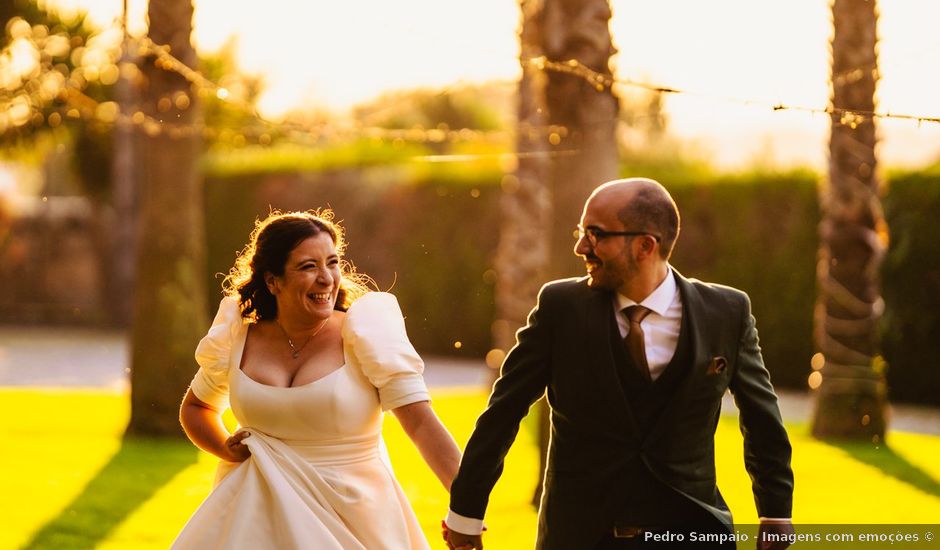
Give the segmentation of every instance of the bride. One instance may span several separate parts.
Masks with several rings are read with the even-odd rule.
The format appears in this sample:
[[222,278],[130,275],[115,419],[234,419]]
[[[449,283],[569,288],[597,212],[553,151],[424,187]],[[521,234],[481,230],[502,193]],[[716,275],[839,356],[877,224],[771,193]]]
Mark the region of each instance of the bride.
[[[214,489],[177,536],[173,549],[336,549],[389,550],[429,548],[414,514],[389,465],[381,437],[382,411],[392,411],[442,484],[448,490],[461,458],[457,445],[432,410],[422,375],[423,363],[408,340],[399,304],[391,294],[367,291],[342,258],[344,243],[341,228],[331,221],[333,213],[274,213],[258,224],[223,285],[225,294],[211,328],[195,350],[199,369],[183,401],[180,416],[183,429],[196,446],[221,458]],[[223,425],[220,414],[230,405],[241,428],[231,435]]]

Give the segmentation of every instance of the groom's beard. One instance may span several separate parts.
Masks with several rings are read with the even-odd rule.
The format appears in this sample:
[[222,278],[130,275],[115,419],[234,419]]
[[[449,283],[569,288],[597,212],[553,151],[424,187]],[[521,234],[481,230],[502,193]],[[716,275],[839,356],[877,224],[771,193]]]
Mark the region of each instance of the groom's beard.
[[588,271],[589,278],[588,283],[589,287],[596,290],[605,290],[616,291],[628,281],[636,277],[639,272],[638,262],[632,257],[626,254],[606,260],[602,260],[590,252],[584,258]]

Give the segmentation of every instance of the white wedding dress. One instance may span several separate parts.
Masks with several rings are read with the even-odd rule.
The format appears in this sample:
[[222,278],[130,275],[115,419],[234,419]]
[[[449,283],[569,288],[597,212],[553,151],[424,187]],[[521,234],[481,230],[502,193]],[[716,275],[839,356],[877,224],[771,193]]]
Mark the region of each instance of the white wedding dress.
[[224,297],[209,333],[200,343],[195,354],[200,368],[192,383],[192,390],[198,398],[223,410],[229,403],[241,428],[251,434],[245,439],[252,456],[242,463],[221,462],[213,491],[196,511],[175,541],[172,549],[222,549],[401,550],[429,548],[413,512],[390,467],[381,437],[383,411],[430,398],[422,377],[423,363],[409,342],[397,300],[391,294],[374,292],[357,299],[346,314],[342,331],[346,365],[309,384],[287,388],[264,385],[248,377],[239,367],[249,325],[241,319],[236,298]]

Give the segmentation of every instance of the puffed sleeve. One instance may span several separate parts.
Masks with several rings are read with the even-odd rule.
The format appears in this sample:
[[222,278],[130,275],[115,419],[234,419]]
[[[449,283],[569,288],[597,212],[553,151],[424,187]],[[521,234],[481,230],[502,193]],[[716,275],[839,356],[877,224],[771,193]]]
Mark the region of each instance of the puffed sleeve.
[[343,330],[344,345],[348,354],[352,354],[367,378],[377,388],[382,408],[386,411],[412,403],[431,400],[422,375],[424,363],[408,339],[402,314],[396,298],[391,294],[379,292],[370,292],[356,300],[350,307],[345,318]]
[[195,396],[213,407],[223,410],[229,406],[229,384],[228,377],[231,352],[235,334],[242,324],[238,299],[227,295],[222,300],[212,325],[207,334],[202,339],[195,350],[195,358],[200,368],[197,372],[190,386]]

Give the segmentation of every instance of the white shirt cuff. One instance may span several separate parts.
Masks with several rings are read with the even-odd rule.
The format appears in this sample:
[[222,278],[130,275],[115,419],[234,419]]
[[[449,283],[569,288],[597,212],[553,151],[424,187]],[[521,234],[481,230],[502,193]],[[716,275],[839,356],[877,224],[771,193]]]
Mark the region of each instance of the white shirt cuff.
[[445,521],[448,528],[459,533],[470,535],[480,535],[483,530],[483,520],[479,519],[462,516],[449,509]]

